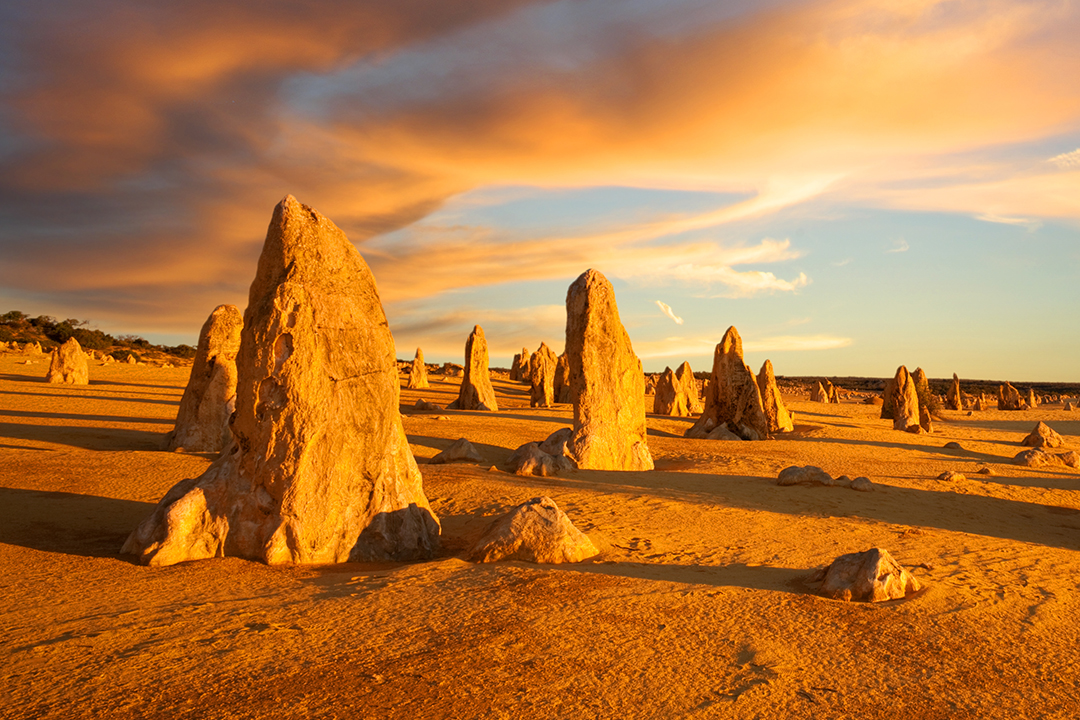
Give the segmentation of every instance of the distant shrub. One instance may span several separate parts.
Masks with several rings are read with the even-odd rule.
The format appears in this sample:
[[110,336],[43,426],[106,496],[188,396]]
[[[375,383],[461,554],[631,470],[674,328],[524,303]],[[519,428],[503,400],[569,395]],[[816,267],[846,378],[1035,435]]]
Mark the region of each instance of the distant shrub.
[[171,347],[161,347],[162,351],[175,357],[186,359],[193,359],[196,354],[196,348],[185,344]]

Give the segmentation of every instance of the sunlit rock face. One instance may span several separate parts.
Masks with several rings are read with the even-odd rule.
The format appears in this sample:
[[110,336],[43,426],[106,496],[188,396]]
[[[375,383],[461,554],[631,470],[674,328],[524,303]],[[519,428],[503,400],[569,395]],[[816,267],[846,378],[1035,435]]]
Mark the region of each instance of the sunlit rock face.
[[191,374],[180,403],[174,429],[168,439],[167,448],[171,450],[182,449],[197,452],[214,452],[222,450],[232,439],[229,420],[234,409],[237,383],[236,357],[239,349],[243,317],[239,309],[232,305],[220,305],[213,311],[201,329]]
[[429,387],[427,372],[422,349],[417,348],[415,356],[410,367],[410,373],[407,387],[410,389],[423,389]]
[[554,403],[554,385],[555,373],[558,360],[556,355],[545,343],[541,343],[536,353],[533,354],[529,362],[530,402],[530,407],[551,407]]
[[701,410],[701,405],[698,395],[697,385],[691,368],[688,362],[683,362],[675,372],[668,366],[656,382],[653,404],[653,413],[679,417],[688,417]]
[[566,453],[581,469],[620,470],[651,470],[654,464],[647,445],[644,400],[644,376],[640,361],[634,353],[629,337],[621,323],[612,286],[600,272],[590,269],[584,273],[570,286],[567,296],[566,354],[568,359],[570,393],[574,407],[574,427],[572,436],[566,444]]
[[757,382],[768,427],[769,433],[789,432],[794,429],[793,419],[784,404],[775,377],[773,367],[770,360],[766,359],[757,377]]
[[769,435],[768,426],[756,377],[744,361],[741,338],[735,327],[729,327],[720,343],[716,346],[712,371],[707,388],[704,408],[700,417],[686,433],[686,437],[707,438],[714,433],[728,432],[746,440],[766,439]]
[[74,336],[52,351],[49,369],[46,376],[46,381],[50,383],[78,385],[85,385],[89,384],[88,373],[88,359]]
[[490,379],[488,347],[484,333],[480,326],[476,325],[466,342],[464,371],[458,399],[449,405],[449,409],[498,411],[498,406]]
[[890,555],[886,549],[874,548],[863,552],[841,555],[822,571],[820,593],[827,597],[847,601],[878,602],[901,598],[920,589],[920,583]]
[[393,343],[372,274],[358,252],[331,221],[289,196],[276,206],[250,293],[237,361],[237,394],[232,443],[201,477],[181,481],[168,492],[151,515],[130,536],[121,551],[133,554],[144,564],[161,565],[225,555],[249,557],[272,563],[308,563],[425,558],[437,547],[439,525],[423,493],[421,477],[406,440],[398,408],[398,376]]
[[477,562],[491,562],[501,560],[518,560],[537,563],[554,564],[568,562],[578,562],[600,553],[587,536],[575,527],[563,511],[549,497],[538,497],[520,505],[494,521],[470,551],[470,558]]

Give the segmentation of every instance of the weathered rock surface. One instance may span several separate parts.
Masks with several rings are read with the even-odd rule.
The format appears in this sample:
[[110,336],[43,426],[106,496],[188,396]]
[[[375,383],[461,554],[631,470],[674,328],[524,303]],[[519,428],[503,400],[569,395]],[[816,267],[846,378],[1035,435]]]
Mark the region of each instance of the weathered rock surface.
[[428,379],[426,366],[424,362],[424,356],[421,348],[417,348],[416,353],[410,367],[410,372],[407,387],[410,389],[422,389],[430,387]]
[[529,380],[531,385],[530,402],[530,407],[551,407],[554,403],[554,380],[558,358],[546,344],[542,342],[540,346],[530,359],[529,368],[530,375]]
[[851,483],[849,487],[853,490],[863,492],[869,492],[874,491],[876,486],[866,477],[856,477]]
[[606,470],[651,470],[654,464],[647,445],[644,400],[644,377],[640,361],[634,353],[629,337],[620,321],[613,288],[610,283],[599,271],[589,269],[570,285],[567,296],[566,352],[569,368],[570,390],[574,405],[574,430],[566,451],[578,468]]
[[182,449],[194,452],[217,452],[225,448],[232,440],[229,420],[235,407],[237,382],[236,356],[239,351],[243,317],[238,307],[226,304],[216,307],[202,326],[190,376],[180,403],[174,428],[167,439],[166,447],[170,450]]
[[490,379],[487,344],[482,328],[476,324],[466,343],[464,373],[457,400],[448,405],[448,409],[498,411],[498,406]]
[[1012,411],[1026,409],[1027,405],[1018,392],[1011,384],[1006,382],[1004,385],[999,386],[998,395],[998,409]]
[[510,374],[510,381],[530,382],[529,371],[531,355],[527,348],[522,348],[522,352],[515,355],[512,364]]
[[780,471],[778,475],[776,484],[780,486],[805,485],[835,486],[836,482],[829,474],[819,467],[815,466],[790,466]]
[[953,471],[945,471],[936,478],[941,481],[952,482],[964,481],[966,478],[964,474]]
[[766,359],[756,379],[760,394],[769,433],[789,432],[794,429],[793,419],[784,405],[775,377],[771,361]]
[[920,408],[916,386],[906,367],[902,365],[897,370],[896,374],[886,386],[881,417],[893,420],[894,429],[912,432],[920,432]]
[[1021,444],[1028,447],[1043,448],[1055,448],[1064,446],[1065,442],[1061,435],[1060,435],[1040,420],[1029,434],[1022,440]]
[[820,381],[812,388],[810,400],[814,402],[825,403],[830,402],[829,395],[822,382]]
[[1013,464],[1031,467],[1041,467],[1058,463],[1055,455],[1047,452],[1041,448],[1035,448],[1023,451],[1013,457]]
[[417,410],[427,412],[437,412],[444,410],[439,405],[422,399],[418,399],[413,407]]
[[715,428],[726,423],[728,430],[747,440],[767,439],[769,435],[768,422],[766,418],[756,378],[743,359],[741,338],[733,325],[726,332],[721,342],[716,346],[712,371],[709,382],[702,414],[685,435],[692,438],[705,437]]
[[569,362],[565,353],[558,357],[556,367],[553,383],[555,399],[555,403],[573,403],[570,391],[569,374]]
[[1027,399],[1027,404],[1029,409],[1033,409],[1039,406],[1039,401],[1034,389],[1029,388]]
[[688,362],[683,362],[675,372],[668,367],[657,381],[653,405],[653,413],[679,417],[688,417],[701,410],[701,405],[698,395],[697,385],[691,368]]
[[398,377],[393,342],[370,269],[342,232],[328,219],[289,196],[276,206],[249,296],[237,361],[238,376],[236,410],[232,426],[235,442],[199,477],[178,482],[131,535],[121,552],[137,555],[143,564],[160,565],[227,555],[259,559],[271,564],[429,558],[438,543],[439,524],[429,507],[399,414]]
[[88,360],[76,338],[72,337],[52,351],[50,365],[46,378],[46,382],[59,384],[88,385]]
[[563,474],[575,469],[574,460],[561,453],[547,452],[541,449],[541,443],[531,442],[518,447],[507,461],[507,466],[510,471],[518,475],[533,475],[547,477]]
[[476,562],[492,562],[500,560],[518,560],[537,563],[554,563],[577,562],[600,554],[589,538],[579,531],[549,497],[538,497],[518,506],[509,513],[495,520],[470,551],[470,559]]
[[946,449],[962,450],[963,448],[959,443],[954,441],[951,441],[942,446]]
[[448,447],[431,458],[428,462],[430,464],[442,464],[458,462],[483,462],[484,458],[466,438],[460,438]]
[[954,373],[952,382],[946,396],[946,406],[950,409],[960,411],[964,409],[963,397],[960,388],[958,376]]
[[873,548],[864,552],[841,555],[821,572],[822,578],[820,594],[837,600],[876,602],[902,598],[920,589],[920,583],[890,555],[886,549]]
[[921,405],[919,412],[919,423],[920,427],[925,433],[933,433],[933,423],[931,414],[928,408],[925,405]]

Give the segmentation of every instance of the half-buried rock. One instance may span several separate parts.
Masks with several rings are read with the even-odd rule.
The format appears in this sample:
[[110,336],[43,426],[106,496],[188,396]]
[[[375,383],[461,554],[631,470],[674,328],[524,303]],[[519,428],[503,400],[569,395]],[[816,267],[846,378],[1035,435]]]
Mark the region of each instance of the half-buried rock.
[[491,384],[488,363],[488,348],[482,328],[476,324],[466,343],[464,373],[457,400],[448,405],[448,409],[497,411],[498,407],[493,388]]
[[845,601],[858,601],[877,602],[901,598],[920,589],[920,584],[910,573],[896,562],[887,550],[880,548],[873,548],[864,552],[842,555],[821,571],[812,580],[820,579],[822,583],[819,592],[824,596]]
[[459,462],[483,462],[484,458],[466,438],[460,438],[447,448],[432,457],[428,462],[430,464],[443,464]]
[[704,408],[701,415],[695,423],[684,435],[690,438],[709,438],[712,433],[722,433],[724,429],[746,440],[760,440],[769,438],[769,428],[756,378],[751,369],[744,363],[741,338],[734,326],[728,328],[721,342],[716,346],[712,371],[707,388]]
[[766,359],[757,377],[757,382],[761,397],[764,412],[770,434],[780,432],[791,432],[794,428],[793,419],[783,402],[775,377],[773,367],[770,360]]
[[518,506],[508,514],[496,519],[470,551],[470,559],[475,562],[492,562],[502,560],[518,560],[536,563],[554,564],[568,562],[577,562],[594,556],[600,553],[587,536],[580,532],[549,497],[538,497]]
[[422,479],[408,445],[398,409],[398,375],[393,342],[371,272],[355,248],[331,221],[289,196],[276,206],[249,296],[237,362],[238,379],[236,408],[232,427],[234,441],[202,476],[177,483],[128,539],[121,552],[137,555],[143,564],[160,565],[227,555],[258,559],[271,564],[416,559],[430,557],[438,543],[439,525],[422,490]]
[[653,469],[653,461],[647,445],[644,400],[644,376],[640,361],[634,353],[629,337],[621,323],[612,286],[600,272],[590,269],[577,278],[567,292],[566,354],[568,358],[570,387],[574,406],[574,433],[566,445],[566,453],[580,469],[639,471]]
[[201,330],[191,373],[180,404],[175,425],[167,440],[166,447],[171,450],[183,449],[194,452],[217,452],[226,447],[232,439],[228,421],[234,409],[237,384],[236,357],[239,349],[243,318],[238,308],[232,305],[219,305],[209,316]]
[[76,338],[72,337],[52,351],[50,365],[46,378],[47,382],[52,383],[78,385],[88,385],[88,360]]
[[407,387],[410,389],[421,389],[428,388],[429,384],[426,366],[424,362],[424,356],[421,348],[417,348],[415,356],[410,367],[410,373]]

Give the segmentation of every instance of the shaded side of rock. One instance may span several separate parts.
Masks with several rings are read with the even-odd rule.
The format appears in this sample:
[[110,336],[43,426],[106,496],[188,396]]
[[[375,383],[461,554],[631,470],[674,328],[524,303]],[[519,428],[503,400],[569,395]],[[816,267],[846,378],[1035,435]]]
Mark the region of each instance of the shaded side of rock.
[[458,462],[483,462],[484,458],[466,438],[460,438],[448,447],[431,458],[428,462],[430,464],[442,464]]
[[556,367],[558,360],[554,353],[544,342],[532,356],[529,363],[530,380],[530,407],[551,407],[554,403],[554,383]]
[[508,514],[496,519],[469,552],[470,559],[476,562],[492,562],[502,560],[518,560],[537,563],[554,563],[577,562],[600,554],[589,538],[579,531],[549,497],[538,497],[518,506]]

